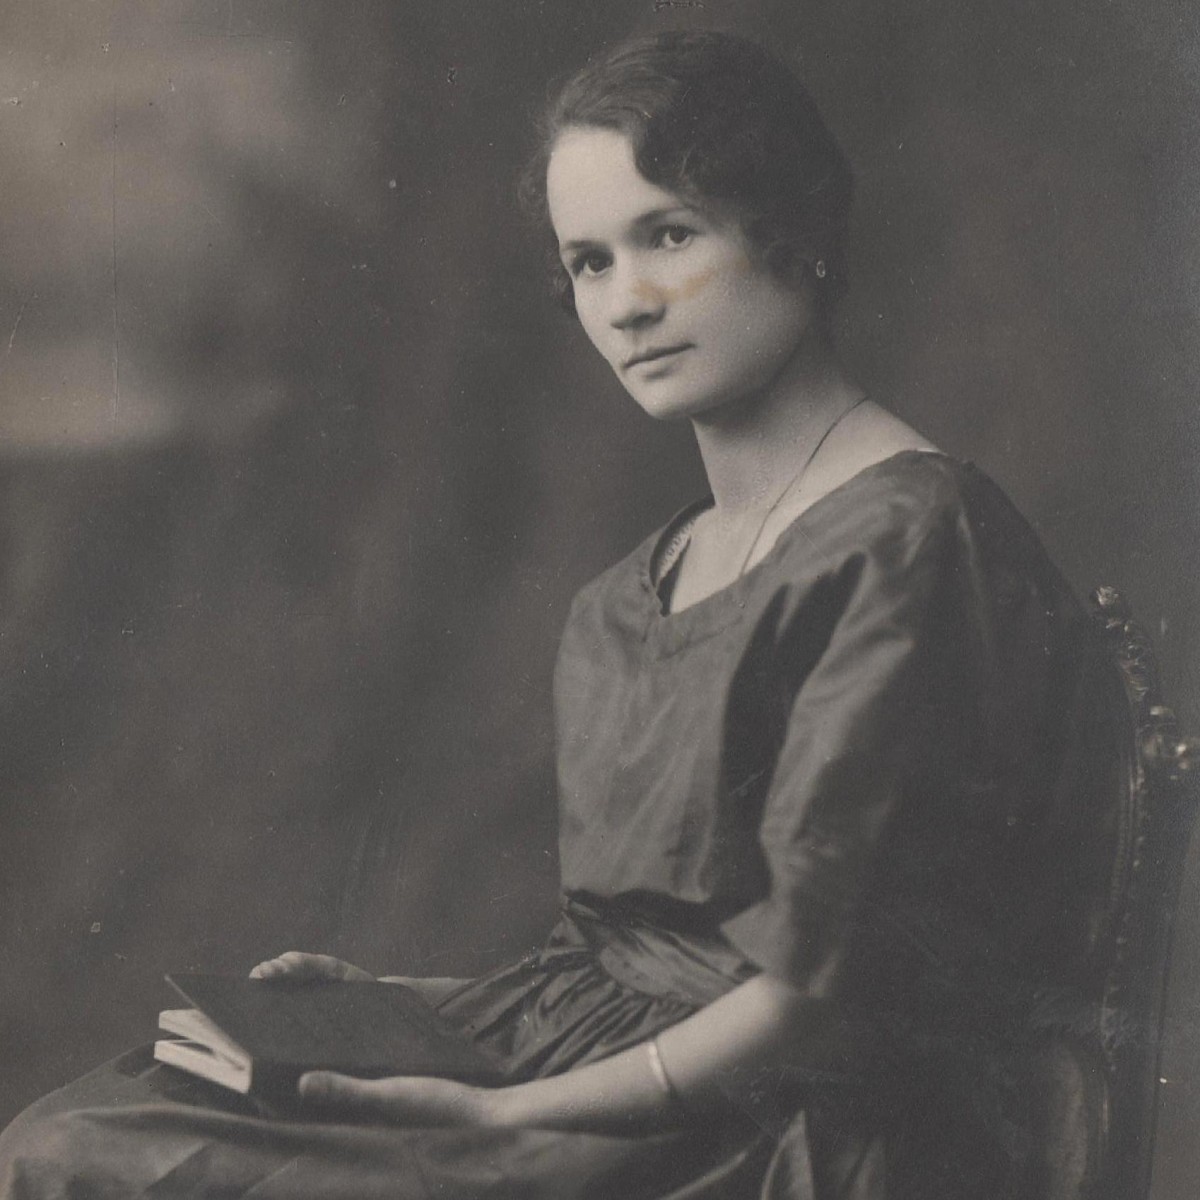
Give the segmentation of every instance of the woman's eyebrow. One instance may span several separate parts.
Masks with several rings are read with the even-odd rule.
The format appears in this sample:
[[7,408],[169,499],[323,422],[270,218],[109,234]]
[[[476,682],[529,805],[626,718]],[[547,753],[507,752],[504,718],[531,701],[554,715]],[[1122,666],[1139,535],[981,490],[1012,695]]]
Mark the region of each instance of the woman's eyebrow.
[[[696,219],[700,215],[696,209],[684,204],[679,204],[673,206],[648,210],[637,215],[629,224],[630,230],[641,231],[647,227],[682,218]],[[585,248],[594,248],[604,244],[603,239],[581,238],[569,240],[560,244],[559,249],[560,254],[566,254]]]
[[640,228],[665,222],[683,217],[693,218],[699,215],[691,206],[682,203],[664,208],[653,209],[641,214],[631,222],[631,227]]
[[596,248],[602,244],[598,239],[584,239],[570,240],[559,244],[559,254],[567,254],[585,248]]

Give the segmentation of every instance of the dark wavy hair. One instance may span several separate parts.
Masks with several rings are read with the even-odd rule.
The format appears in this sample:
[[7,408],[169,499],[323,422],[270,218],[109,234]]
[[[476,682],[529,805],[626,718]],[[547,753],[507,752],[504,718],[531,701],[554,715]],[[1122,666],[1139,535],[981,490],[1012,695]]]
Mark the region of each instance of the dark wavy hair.
[[[805,87],[785,64],[753,41],[720,32],[669,32],[630,39],[579,70],[556,91],[538,121],[538,144],[523,173],[520,188],[524,208],[549,230],[545,184],[548,159],[561,132],[579,126],[617,130],[630,138],[639,172],[651,183],[738,222],[752,249],[781,277],[793,280],[822,260],[825,278],[815,280],[819,314],[826,326],[847,284],[846,240],[853,189],[853,173]],[[548,261],[554,293],[567,311],[575,313],[571,279],[552,245]]]

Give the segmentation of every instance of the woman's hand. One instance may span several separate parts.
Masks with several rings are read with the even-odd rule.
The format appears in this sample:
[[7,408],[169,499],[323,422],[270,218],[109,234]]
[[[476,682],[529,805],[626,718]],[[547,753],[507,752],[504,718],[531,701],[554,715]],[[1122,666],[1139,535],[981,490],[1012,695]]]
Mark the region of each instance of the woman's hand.
[[275,958],[260,963],[250,970],[250,978],[265,980],[285,980],[298,982],[309,980],[338,980],[356,982],[373,981],[375,977],[360,968],[331,956],[293,951],[289,951]]
[[504,1089],[486,1089],[438,1078],[404,1076],[367,1080],[325,1071],[316,1071],[304,1074],[299,1081],[299,1093],[304,1102],[353,1118],[364,1118],[404,1125],[454,1127],[499,1125],[504,1123],[500,1100]]

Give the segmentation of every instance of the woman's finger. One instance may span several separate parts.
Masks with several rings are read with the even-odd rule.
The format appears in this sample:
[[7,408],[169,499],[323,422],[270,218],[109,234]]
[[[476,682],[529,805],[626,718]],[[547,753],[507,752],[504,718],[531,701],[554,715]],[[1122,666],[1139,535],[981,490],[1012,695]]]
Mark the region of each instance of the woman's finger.
[[298,1086],[299,1095],[306,1101],[325,1106],[337,1107],[349,1113],[378,1110],[379,1101],[373,1081],[363,1080],[328,1071],[308,1072],[300,1078]]
[[295,951],[288,951],[273,959],[264,961],[253,968],[250,973],[252,978],[265,979],[286,977],[294,980],[315,979],[339,979],[356,977],[367,974],[331,956]]
[[304,1101],[324,1107],[334,1108],[348,1116],[373,1117],[399,1122],[414,1116],[413,1109],[421,1107],[407,1097],[402,1086],[382,1087],[384,1083],[395,1085],[405,1082],[398,1079],[384,1081],[360,1079],[331,1072],[320,1071],[306,1074],[299,1080],[299,1094]]
[[251,978],[266,979],[296,974],[300,968],[297,959],[304,957],[297,952],[290,952],[257,964],[250,972]]
[[287,973],[287,968],[278,958],[261,962],[252,968],[249,974],[252,979],[267,979],[279,976]]
[[348,1115],[356,1115],[415,1125],[453,1125],[484,1124],[486,1119],[481,1090],[450,1081],[421,1077],[396,1077],[374,1080],[365,1080],[326,1071],[306,1073],[299,1081],[299,1093],[306,1102],[337,1109]]

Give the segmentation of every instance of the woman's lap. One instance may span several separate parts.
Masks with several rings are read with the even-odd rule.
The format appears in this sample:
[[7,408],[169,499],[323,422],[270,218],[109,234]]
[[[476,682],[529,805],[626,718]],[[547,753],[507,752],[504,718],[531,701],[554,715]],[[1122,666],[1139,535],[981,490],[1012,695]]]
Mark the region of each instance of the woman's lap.
[[[37,1102],[0,1136],[0,1200],[97,1200],[133,1196],[274,1200],[403,1200],[436,1196],[440,1200],[517,1200],[720,1200],[759,1195],[771,1141],[744,1127],[684,1134],[619,1137],[529,1129],[415,1129],[268,1116],[255,1102],[155,1062],[148,1046],[130,1052]],[[554,948],[471,982],[440,980],[426,994],[421,981],[408,979],[464,1033],[500,1054],[517,1078],[556,1072],[650,1037],[695,1007],[675,997],[646,995],[617,983],[600,966],[571,928]]]

